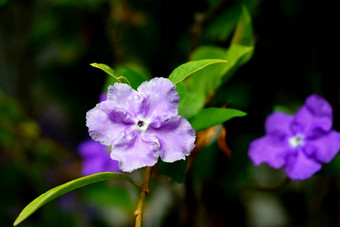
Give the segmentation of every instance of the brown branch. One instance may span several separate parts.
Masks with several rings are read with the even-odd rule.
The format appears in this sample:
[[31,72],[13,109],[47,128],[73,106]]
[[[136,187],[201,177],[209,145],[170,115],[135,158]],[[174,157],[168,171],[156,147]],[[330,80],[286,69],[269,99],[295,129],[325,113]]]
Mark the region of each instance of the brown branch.
[[144,178],[140,186],[141,191],[140,192],[139,201],[138,199],[137,207],[134,213],[134,214],[136,218],[135,227],[141,227],[142,225],[143,217],[143,213],[144,203],[146,196],[149,192],[149,187],[148,189],[150,179],[151,177],[153,167],[146,167]]

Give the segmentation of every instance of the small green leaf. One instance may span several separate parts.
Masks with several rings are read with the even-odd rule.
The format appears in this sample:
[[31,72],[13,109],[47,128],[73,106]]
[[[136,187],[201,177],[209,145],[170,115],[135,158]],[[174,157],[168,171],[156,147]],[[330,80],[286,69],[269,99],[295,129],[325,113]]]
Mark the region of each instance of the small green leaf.
[[99,63],[94,63],[90,64],[90,65],[96,68],[98,68],[102,70],[111,76],[115,78],[117,78],[117,77],[114,72],[112,68],[105,64]]
[[125,83],[126,83],[130,85],[129,81],[123,76],[120,76],[116,75],[113,69],[107,65],[100,63],[94,63],[90,64],[90,65],[96,68],[98,68],[102,70],[112,77],[118,81],[116,82]]
[[246,115],[246,113],[235,109],[225,108],[206,108],[201,110],[198,114],[188,120],[196,132],[205,129],[222,123],[235,117],[241,117]]
[[51,189],[38,197],[25,207],[14,222],[14,226],[18,225],[38,209],[42,206],[54,199],[66,193],[81,187],[94,183],[105,180],[114,179],[121,179],[126,180],[133,184],[134,186],[139,187],[134,181],[131,177],[125,174],[112,172],[103,172],[79,178],[61,185]]
[[203,60],[195,61],[191,61],[181,65],[173,70],[169,77],[169,80],[174,84],[176,84],[182,81],[189,76],[194,73],[210,65],[218,63],[227,63],[228,61],[221,59],[205,59]]

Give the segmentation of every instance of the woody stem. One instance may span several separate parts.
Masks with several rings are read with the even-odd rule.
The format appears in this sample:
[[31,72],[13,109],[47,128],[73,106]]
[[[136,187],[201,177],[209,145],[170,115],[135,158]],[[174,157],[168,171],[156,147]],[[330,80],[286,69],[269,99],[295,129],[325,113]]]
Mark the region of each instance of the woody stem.
[[149,191],[148,186],[149,188],[149,183],[151,176],[153,167],[146,167],[144,178],[140,186],[140,194],[136,209],[134,213],[136,218],[135,227],[140,227],[142,226],[143,216],[143,211],[145,198]]

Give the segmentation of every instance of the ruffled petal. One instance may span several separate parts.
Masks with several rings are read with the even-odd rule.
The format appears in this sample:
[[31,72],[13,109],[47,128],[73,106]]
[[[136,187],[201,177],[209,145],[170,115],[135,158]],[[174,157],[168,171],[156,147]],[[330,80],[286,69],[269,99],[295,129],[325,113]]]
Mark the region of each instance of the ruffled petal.
[[112,101],[112,102],[116,108],[117,107],[121,109],[123,109],[128,112],[134,117],[146,111],[146,107],[148,107],[144,104],[144,100],[143,98],[136,90],[132,89],[129,85],[121,83],[116,83],[112,86],[108,86],[107,100]]
[[267,135],[255,140],[250,144],[249,148],[249,152],[248,154],[250,158],[255,165],[259,165],[264,162],[268,164],[271,168],[281,168],[285,163],[285,157],[290,153],[292,149],[288,145],[287,138],[283,137],[279,137],[274,135]]
[[265,125],[266,134],[277,133],[289,136],[292,135],[291,129],[290,127],[293,120],[293,116],[282,112],[275,112],[273,113],[267,117]]
[[292,128],[295,133],[301,133],[305,135],[310,138],[314,138],[325,132],[329,131],[331,129],[333,120],[332,112],[332,108],[328,102],[323,98],[315,94],[313,94],[306,99],[305,103],[297,113],[294,118],[292,125]]
[[105,145],[110,146],[118,137],[123,129],[127,126],[134,123],[134,121],[130,115],[130,114],[123,110],[115,107],[113,102],[109,101],[104,101],[96,105],[96,107],[87,112],[86,117],[86,124],[89,130],[89,135],[90,133],[91,138]]
[[79,154],[82,156],[83,160],[82,166],[81,173],[84,176],[93,174],[101,172],[123,172],[119,169],[118,165],[118,162],[114,160],[111,159],[108,150],[107,146],[105,146],[96,141],[91,140],[87,140],[80,144],[78,148]]
[[300,151],[297,152],[288,156],[286,165],[284,167],[285,172],[287,173],[288,177],[294,180],[304,180],[309,178],[315,173],[321,169],[321,164],[310,158],[306,156],[304,152]]
[[176,116],[178,112],[179,96],[177,92],[175,85],[171,83],[171,81],[165,78],[154,78],[151,80],[143,83],[139,86],[137,90],[143,97],[147,101],[148,109],[145,118],[152,119],[158,118],[162,121],[172,116]]
[[160,144],[157,138],[147,136],[146,134],[142,134],[136,130],[131,130],[125,132],[116,142],[112,147],[111,158],[119,162],[119,167],[122,171],[126,172],[130,172],[136,169],[141,168],[147,166],[151,166],[155,165],[158,160]]
[[340,133],[333,130],[328,133],[314,140],[308,140],[308,144],[306,145],[305,150],[307,154],[313,157],[320,162],[322,162],[327,163],[331,161],[339,151],[340,149]]
[[195,139],[196,137],[195,132],[188,121],[184,118],[180,116],[174,116],[164,121],[156,128],[151,127],[147,130],[147,134],[156,136],[159,140],[160,144],[160,153],[161,159],[165,162],[173,162],[179,160],[184,160],[186,155],[187,157],[193,149],[195,145]]

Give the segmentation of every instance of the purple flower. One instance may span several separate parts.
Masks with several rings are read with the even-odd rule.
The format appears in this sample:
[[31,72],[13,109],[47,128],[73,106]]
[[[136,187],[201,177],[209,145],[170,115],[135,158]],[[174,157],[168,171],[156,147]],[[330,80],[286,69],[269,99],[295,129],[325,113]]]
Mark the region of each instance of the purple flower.
[[86,118],[90,136],[95,140],[107,146],[112,146],[111,154],[111,158],[119,162],[119,168],[125,172],[129,172],[142,167],[155,165],[159,157],[165,162],[172,162],[183,159],[191,152],[194,147],[195,137],[195,132],[187,120],[182,117],[177,115],[178,111],[179,97],[174,85],[168,79],[162,78],[155,78],[147,82],[142,83],[136,91],[126,84],[116,83],[108,88],[107,100],[99,103],[92,110],[88,111]]
[[332,108],[328,102],[323,98],[315,94],[313,94],[306,99],[305,103],[298,112],[294,116],[280,112],[275,112],[268,117],[265,124],[266,135],[252,142],[249,148],[249,156],[255,165],[260,165],[263,161],[273,168],[279,168],[283,167],[289,178],[296,180],[303,180],[308,178],[321,169],[322,163],[328,163],[333,159],[340,149],[340,133],[331,130],[333,118],[332,113]]
[[103,145],[98,142],[91,139],[90,139],[83,142],[79,145],[78,150],[83,159],[83,164],[81,172],[82,176],[89,175],[101,172],[123,172],[119,169],[118,164],[118,162],[110,158],[109,149],[108,147]]
[[[109,147],[103,145],[98,142],[91,139],[89,139],[79,144],[78,151],[81,156],[83,160],[82,168],[81,173],[84,176],[102,172],[122,172],[118,166],[118,162],[110,158]],[[101,93],[99,102],[105,101],[107,97],[106,93]]]

